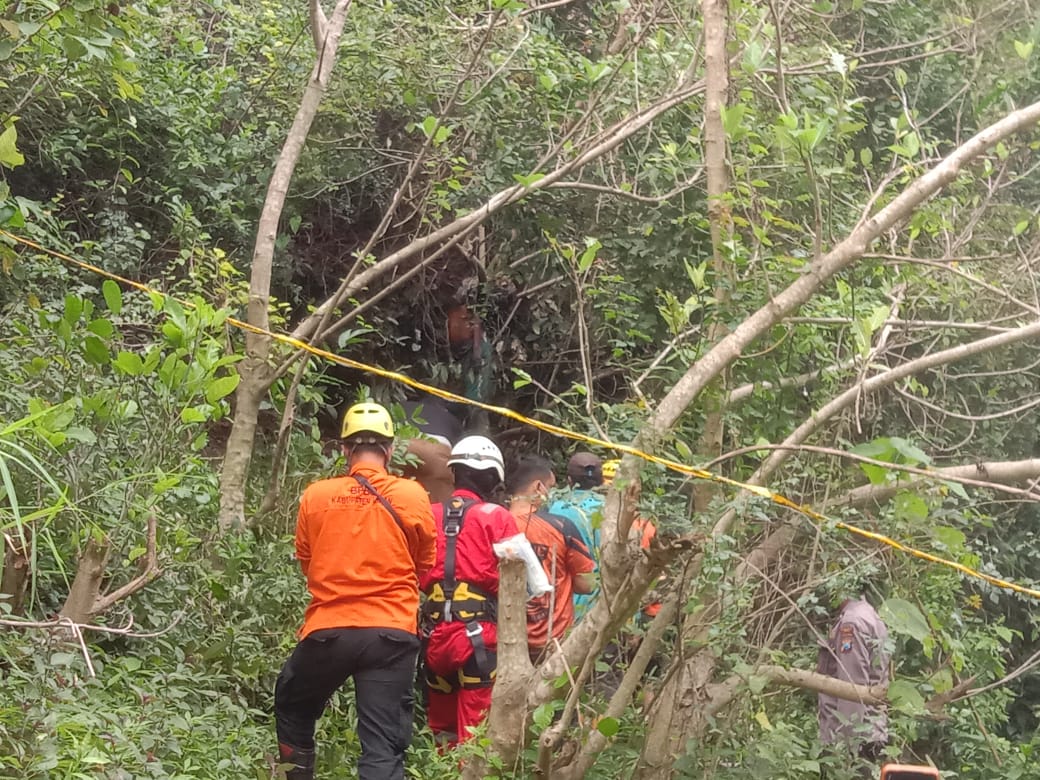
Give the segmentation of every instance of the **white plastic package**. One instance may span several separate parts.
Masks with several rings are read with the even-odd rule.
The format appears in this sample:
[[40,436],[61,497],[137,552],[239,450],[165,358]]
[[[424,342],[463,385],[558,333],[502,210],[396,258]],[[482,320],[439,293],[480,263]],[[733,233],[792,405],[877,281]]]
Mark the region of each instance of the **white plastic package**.
[[543,595],[554,590],[543,568],[528,540],[522,533],[493,544],[494,552],[499,559],[519,559],[524,562],[526,571],[528,599]]

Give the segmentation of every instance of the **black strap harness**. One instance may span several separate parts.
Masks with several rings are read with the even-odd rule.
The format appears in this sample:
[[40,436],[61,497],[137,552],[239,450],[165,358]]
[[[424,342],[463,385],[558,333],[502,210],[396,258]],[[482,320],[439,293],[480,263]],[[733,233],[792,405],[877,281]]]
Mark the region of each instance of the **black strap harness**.
[[449,622],[462,622],[467,636],[473,648],[476,670],[484,675],[494,666],[483,640],[481,620],[492,621],[496,619],[497,603],[494,597],[471,583],[458,580],[456,571],[458,538],[463,526],[467,510],[477,502],[455,496],[444,504],[443,532],[445,537],[445,559],[443,580],[430,588],[424,610],[425,615],[429,623]]
[[376,499],[386,510],[391,516],[398,526],[404,538],[405,544],[408,549],[411,557],[411,545],[403,522],[400,516],[390,503],[371,483],[367,478],[359,474],[350,475],[368,492],[373,495]]

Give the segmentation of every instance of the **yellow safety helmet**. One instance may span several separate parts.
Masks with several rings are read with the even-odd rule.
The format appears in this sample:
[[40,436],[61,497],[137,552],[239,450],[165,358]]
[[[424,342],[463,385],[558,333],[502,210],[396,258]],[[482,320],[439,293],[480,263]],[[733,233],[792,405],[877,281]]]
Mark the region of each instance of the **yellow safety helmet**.
[[605,484],[610,484],[615,477],[621,461],[618,459],[613,459],[602,462],[602,475]]
[[388,440],[392,440],[395,434],[392,418],[387,409],[381,405],[369,402],[363,402],[351,406],[347,411],[344,417],[341,434],[341,438],[350,440],[359,443],[364,443],[366,438],[361,434],[371,434],[367,440],[372,443],[384,443]]

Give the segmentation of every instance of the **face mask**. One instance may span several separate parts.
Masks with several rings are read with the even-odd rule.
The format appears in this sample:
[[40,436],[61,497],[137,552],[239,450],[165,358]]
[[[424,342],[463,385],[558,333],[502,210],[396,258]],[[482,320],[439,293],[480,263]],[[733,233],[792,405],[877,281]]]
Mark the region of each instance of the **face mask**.
[[567,490],[566,488],[562,488],[558,485],[548,489],[545,498],[545,504],[547,505],[563,499],[566,494]]

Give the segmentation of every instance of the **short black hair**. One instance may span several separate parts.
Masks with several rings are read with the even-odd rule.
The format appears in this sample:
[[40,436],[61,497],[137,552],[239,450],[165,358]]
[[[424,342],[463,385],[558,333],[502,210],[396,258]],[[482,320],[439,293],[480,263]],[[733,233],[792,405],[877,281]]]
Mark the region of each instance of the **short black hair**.
[[506,482],[507,492],[512,495],[516,495],[519,491],[524,489],[537,480],[545,480],[553,474],[553,465],[548,459],[539,455],[529,455],[523,457],[511,468]]
[[344,445],[348,451],[348,456],[364,453],[379,454],[388,460],[390,456],[389,449],[393,444],[393,439],[380,437],[366,436],[356,436],[342,440]]
[[493,468],[489,469],[477,469],[461,464],[452,464],[451,467],[455,489],[465,489],[477,494],[485,502],[492,500],[501,483],[497,470]]

